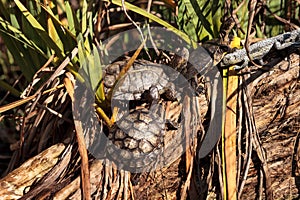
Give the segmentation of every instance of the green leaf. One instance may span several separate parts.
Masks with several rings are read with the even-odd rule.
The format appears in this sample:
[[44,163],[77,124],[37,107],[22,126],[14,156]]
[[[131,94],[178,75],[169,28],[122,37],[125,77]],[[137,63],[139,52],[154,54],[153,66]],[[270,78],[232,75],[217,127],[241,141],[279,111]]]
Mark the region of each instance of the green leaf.
[[54,42],[45,30],[41,25],[35,18],[27,9],[19,0],[14,0],[17,6],[21,12],[22,14],[31,26],[32,26],[39,36],[47,45],[49,47],[56,53],[56,55],[62,59],[64,58],[64,56],[63,49],[56,45],[55,40]]
[[26,78],[27,80],[31,80],[33,76],[33,75],[40,65],[48,58],[42,50],[34,43],[30,40],[22,33],[17,29],[12,26],[6,21],[0,17],[0,31],[1,35],[5,42],[7,47],[13,56],[16,63],[20,66],[21,70]]
[[16,89],[9,84],[1,80],[0,81],[0,87],[4,89],[6,91],[8,91],[13,95],[17,97],[20,97],[21,93],[21,92]]
[[[41,5],[41,8],[43,8],[45,12],[49,15],[54,22],[61,26],[62,29],[67,32],[69,36],[71,36],[74,40],[75,41],[76,41],[76,37],[75,34],[72,33],[68,28],[64,27],[64,26],[58,18],[57,20],[57,18],[50,9],[49,9],[43,5]],[[75,20],[77,18],[74,18],[74,22]],[[69,18],[68,19],[69,21]]]
[[98,84],[101,79],[99,70],[96,68],[98,68],[97,66],[99,63],[101,67],[99,56],[96,47],[87,58],[88,62],[86,63],[89,65],[85,67],[87,68],[90,80],[89,80],[91,84],[92,89],[94,92]]
[[20,29],[20,27],[19,23],[15,14],[11,13],[10,14],[10,19],[12,27],[17,28],[15,29]]
[[179,27],[183,30],[192,38],[196,41],[201,41],[211,39],[216,37],[219,33],[221,14],[221,9],[223,4],[222,1],[216,0],[211,1],[193,0],[181,0],[178,5],[179,11],[177,23]]
[[[95,70],[97,76],[94,78],[98,79],[97,82],[96,89],[97,87],[95,94],[96,97],[98,102],[103,102],[105,99],[105,94],[104,90],[103,85],[101,85],[102,73],[102,67],[100,59],[100,56],[97,48],[94,45],[94,51],[93,49],[94,55],[94,62],[96,67]],[[100,86],[99,84],[100,81]]]
[[83,0],[82,7],[82,20],[81,18],[82,30],[81,28],[82,34],[83,32],[84,34],[87,29],[88,20],[87,22],[88,19],[88,15],[87,17],[88,13],[88,10],[87,12],[88,5],[86,1],[87,0]]
[[78,50],[79,62],[82,63],[83,63],[86,57],[87,57],[86,52],[84,48],[84,43],[82,42],[84,42],[82,34],[80,33],[77,38],[78,42]]
[[30,81],[32,78],[35,72],[34,68],[33,70],[34,65],[31,59],[28,59],[29,55],[28,52],[29,52],[22,44],[18,43],[12,38],[6,35],[2,35],[3,38],[6,44],[6,45],[13,56],[15,61],[20,67],[22,72],[27,80]]
[[[198,45],[192,40],[191,40],[189,36],[183,32],[179,30],[165,21],[150,13],[142,9],[127,2],[125,2],[126,9],[130,9],[129,10],[139,14],[154,21],[159,24],[160,24],[165,27],[179,36],[185,41],[189,44],[192,44],[194,47]],[[118,6],[122,6],[122,4],[121,0],[112,0],[112,3],[118,5]]]
[[7,6],[4,6],[8,3],[4,0],[1,0],[0,3],[0,12],[4,17],[6,19],[10,18],[9,17],[9,13],[7,9]]
[[71,33],[75,36],[76,34],[76,29],[77,23],[78,25],[77,19],[73,11],[73,10],[70,5],[69,1],[66,1],[65,4],[66,14],[68,22],[68,28]]
[[[55,26],[52,20],[52,18],[48,18],[47,22],[49,35],[50,37],[57,45],[61,50],[63,53],[64,51],[64,47],[62,41],[59,36]],[[51,13],[51,16],[55,16],[54,15],[52,12],[50,8],[49,7],[48,12]]]
[[13,26],[9,24],[9,22],[0,17],[0,32],[9,36],[13,38],[24,45],[26,45],[31,48],[31,49],[36,51],[46,58],[47,57],[44,53],[34,42],[29,39],[19,30]]

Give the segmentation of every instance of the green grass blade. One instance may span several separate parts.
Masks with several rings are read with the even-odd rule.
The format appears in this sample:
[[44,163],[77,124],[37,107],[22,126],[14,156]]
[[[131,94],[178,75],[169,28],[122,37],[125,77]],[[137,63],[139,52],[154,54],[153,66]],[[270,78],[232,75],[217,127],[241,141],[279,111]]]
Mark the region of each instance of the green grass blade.
[[18,44],[15,40],[10,37],[6,35],[2,35],[3,38],[6,44],[6,45],[13,56],[16,63],[20,66],[21,70],[25,77],[28,81],[31,81],[33,76],[35,72],[33,69],[34,64],[33,64],[31,59],[27,59],[29,58],[28,49],[25,48],[22,44]]
[[59,57],[63,59],[64,57],[63,49],[60,49],[56,44],[51,38],[42,26],[35,18],[27,9],[19,0],[14,0],[14,1],[21,12],[22,14],[28,22],[34,29],[42,40],[47,44],[47,46],[51,48],[56,54]]
[[10,13],[10,20],[12,27],[13,27],[20,30],[20,26],[16,16],[15,14]]
[[87,0],[83,0],[82,7],[82,21],[81,19],[82,28],[81,26],[82,30],[81,28],[82,33],[86,33],[85,32],[87,28],[88,20],[87,22],[88,18],[88,15],[87,17],[88,11],[87,12],[88,5],[86,1]]
[[90,58],[92,64],[93,62],[93,65],[89,68],[90,70],[90,74],[92,85],[93,90],[95,90],[98,85],[98,84],[102,77],[102,71],[100,59],[100,56],[99,56],[97,47],[95,45],[91,45],[93,46],[93,50],[91,55]]
[[[52,20],[52,18],[48,17],[47,22],[49,35],[50,37],[57,45],[61,50],[63,53],[64,51],[64,46],[56,28]],[[49,13],[51,13],[54,17],[54,15],[51,10],[50,8],[48,9]]]
[[38,53],[42,55],[43,57],[47,58],[46,54],[43,51],[43,50],[38,47],[34,42],[30,40],[19,30],[10,24],[9,23],[9,22],[0,17],[0,32],[2,32],[4,34],[13,38],[17,41],[27,46],[33,50],[34,50]]
[[[196,47],[196,43],[190,39],[188,35],[181,31],[176,28],[170,24],[154,15],[142,9],[127,2],[125,2],[125,4],[126,8],[147,18],[148,18],[165,27],[179,36],[185,41],[189,44],[191,44]],[[122,6],[122,4],[121,0],[112,0],[112,3],[118,5],[118,6]]]
[[[64,27],[64,26],[58,18],[57,20],[57,18],[50,9],[49,9],[43,5],[41,5],[41,7],[51,18],[54,22],[61,26],[62,29],[63,27],[64,31],[66,31],[68,35],[72,37],[74,41],[76,41],[76,37],[75,34],[72,33],[68,28]],[[74,20],[75,22],[75,17],[73,18]],[[69,18],[68,19],[69,21]]]
[[66,1],[65,4],[66,14],[68,22],[68,28],[71,33],[75,36],[76,34],[76,25],[77,27],[75,20],[77,19],[75,15],[74,14],[73,9],[72,9],[70,4],[69,1]]
[[179,12],[178,16],[177,21],[178,26],[188,34],[192,38],[196,41],[200,41],[207,40],[217,37],[219,33],[221,14],[222,2],[218,0],[211,1],[191,0],[183,0],[178,2]]
[[8,19],[10,14],[8,11],[6,5],[5,7],[6,2],[4,1],[3,3],[3,0],[1,0],[0,3],[0,13],[6,18],[4,19]]
[[16,89],[9,84],[1,80],[0,81],[0,87],[4,89],[6,91],[8,91],[13,95],[17,97],[20,97],[21,93],[21,92]]

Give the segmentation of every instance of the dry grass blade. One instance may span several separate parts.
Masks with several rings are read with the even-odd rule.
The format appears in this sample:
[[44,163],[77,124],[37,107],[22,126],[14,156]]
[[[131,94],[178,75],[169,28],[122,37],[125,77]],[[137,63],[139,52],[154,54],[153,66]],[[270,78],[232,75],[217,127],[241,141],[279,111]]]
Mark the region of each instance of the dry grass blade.
[[[81,157],[81,176],[83,192],[83,198],[87,200],[91,199],[91,193],[90,178],[89,167],[87,149],[85,142],[84,136],[84,132],[81,121],[77,120],[79,119],[74,119],[75,128],[76,132],[79,153]],[[66,87],[68,91],[68,93],[71,97],[72,102],[74,103],[74,86],[71,84],[69,79],[65,79],[65,83],[69,87]]]
[[[184,126],[185,128],[184,132],[186,137],[186,144],[192,144],[191,146],[187,146],[186,149],[185,155],[186,159],[185,158],[186,166],[186,171],[187,177],[185,182],[182,188],[180,196],[181,196],[181,200],[186,199],[187,197],[188,189],[190,186],[191,182],[191,178],[193,170],[194,159],[195,155],[195,150],[194,145],[197,144],[196,138],[194,136],[196,135],[192,134],[195,130],[190,129],[189,123],[191,120],[191,108],[195,107],[196,106],[191,106],[192,102],[195,99],[191,99],[186,96],[183,103],[185,108],[184,109],[185,122]],[[192,127],[196,129],[198,127]]]
[[[81,181],[80,177],[78,177],[69,184],[63,188],[54,195],[53,199],[58,200],[70,198],[82,198],[82,196],[80,186]],[[104,166],[103,162],[99,160],[94,160],[90,165],[89,171],[90,171],[91,192],[92,193],[98,192],[97,191],[99,186],[103,179],[102,175],[102,171]]]
[[70,97],[72,102],[74,101],[74,83],[71,83],[73,82],[69,79],[71,78],[64,78],[64,85]]
[[69,56],[68,55],[60,65],[50,77],[36,92],[35,94],[39,94],[41,90],[51,82],[60,74],[63,69],[67,67],[71,60],[76,56],[78,52],[78,48],[76,46],[71,52]]
[[140,45],[137,50],[136,50],[134,54],[128,61],[120,73],[117,79],[117,81],[121,79],[120,78],[126,74],[126,73],[130,68],[140,53],[144,46],[147,40],[147,37]]
[[140,45],[137,50],[136,50],[134,54],[128,61],[119,74],[113,86],[112,85],[112,89],[108,92],[107,97],[108,100],[111,100],[112,93],[115,86],[118,82],[126,73],[130,68],[140,53],[144,46],[147,40],[147,37]]
[[90,178],[89,169],[88,158],[87,149],[85,143],[82,126],[81,127],[81,123],[76,120],[74,120],[76,132],[77,140],[78,144],[78,148],[81,158],[81,174],[83,193],[83,198],[87,200],[91,199]]
[[[30,101],[35,99],[38,95],[36,94],[33,95],[20,100],[7,104],[9,105],[1,106],[0,109],[0,113],[2,113],[14,108],[15,108],[29,102]],[[59,89],[65,86],[63,85],[59,85],[55,87],[44,91],[43,93],[42,91],[42,95],[49,94],[49,93]]]
[[236,171],[237,173],[236,160],[237,162],[236,155],[236,144],[237,134],[236,136],[237,128],[236,124],[237,112],[237,98],[238,78],[236,74],[231,72],[234,72],[233,68],[229,69],[227,94],[226,101],[227,101],[225,117],[225,139],[226,137],[225,143],[226,165],[227,183],[228,195],[228,199],[234,200],[237,199],[237,186],[236,182],[237,176]]

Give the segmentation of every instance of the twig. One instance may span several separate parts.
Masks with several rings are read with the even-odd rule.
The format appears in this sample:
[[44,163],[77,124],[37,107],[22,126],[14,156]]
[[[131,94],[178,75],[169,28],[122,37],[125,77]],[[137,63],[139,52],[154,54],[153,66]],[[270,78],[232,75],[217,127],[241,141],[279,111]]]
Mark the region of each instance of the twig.
[[140,28],[136,23],[133,19],[132,21],[132,19],[128,14],[126,10],[125,1],[126,0],[122,0],[122,7],[124,11],[124,12],[127,17],[133,24],[137,29],[141,37],[141,41],[143,42],[145,40],[142,32]]

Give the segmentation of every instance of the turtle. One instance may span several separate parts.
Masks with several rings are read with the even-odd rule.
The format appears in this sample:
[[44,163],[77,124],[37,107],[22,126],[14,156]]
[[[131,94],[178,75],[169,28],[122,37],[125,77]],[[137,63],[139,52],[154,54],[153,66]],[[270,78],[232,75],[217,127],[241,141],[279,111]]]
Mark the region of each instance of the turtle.
[[[104,73],[104,83],[106,93],[111,86],[115,85],[111,100],[112,107],[117,107],[119,110],[115,125],[109,129],[108,137],[110,142],[107,146],[107,156],[115,162],[116,164],[125,169],[137,172],[145,170],[153,170],[163,166],[167,166],[181,156],[185,149],[185,142],[181,124],[182,118],[182,95],[193,95],[193,91],[185,77],[171,67],[161,64],[159,64],[144,60],[136,60],[133,64],[128,72],[115,84],[116,78],[124,65],[124,61],[116,62],[106,67]],[[166,111],[168,106],[172,111],[177,110],[171,118]]]
[[[92,155],[99,159],[107,158],[107,160],[114,162],[120,169],[124,169],[135,173],[156,170],[162,167],[167,167],[180,157],[190,145],[195,144],[194,140],[201,125],[200,114],[202,112],[198,102],[195,98],[201,93],[199,81],[199,66],[194,66],[187,62],[188,53],[182,54],[179,53],[173,57],[171,62],[163,64],[156,63],[140,59],[136,60],[122,78],[116,80],[122,69],[126,64],[127,60],[117,61],[103,67],[103,76],[104,90],[106,94],[111,94],[111,100],[110,104],[112,109],[117,108],[118,112],[114,126],[104,125],[100,117],[92,114],[90,119],[86,115],[83,120],[80,113],[89,113],[92,108],[85,106],[84,102],[80,103],[79,107],[78,120],[83,121],[85,138],[87,146]],[[190,56],[199,63],[204,60],[211,61],[209,56],[196,52]],[[78,87],[78,95],[89,93],[88,97],[82,96],[82,98],[89,102],[94,101],[91,97],[92,91],[89,92],[83,88]],[[100,126],[94,127],[96,124],[97,118],[100,122]],[[104,133],[105,134],[97,134],[97,130]],[[207,65],[203,69],[207,69]]]

